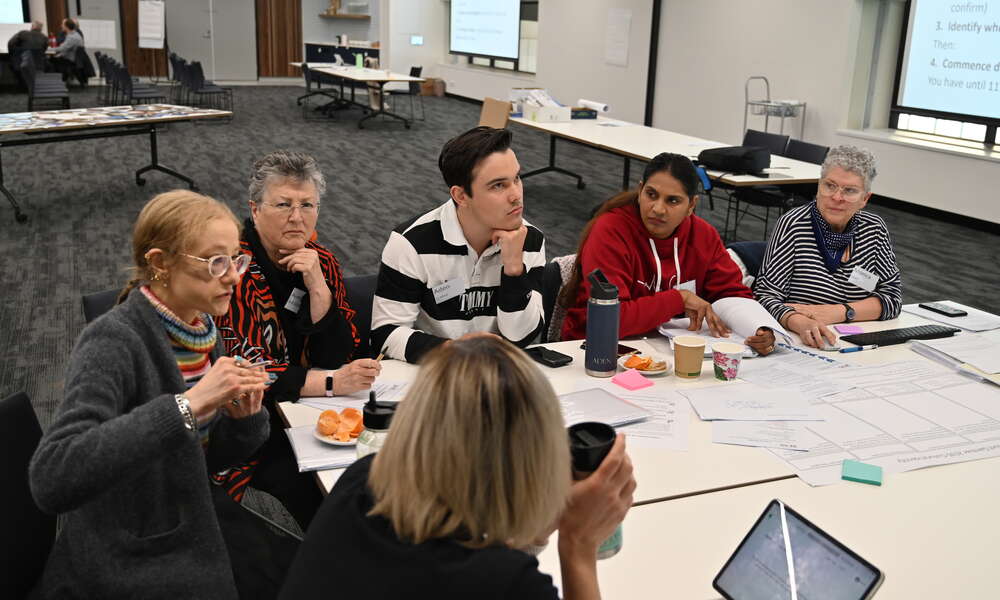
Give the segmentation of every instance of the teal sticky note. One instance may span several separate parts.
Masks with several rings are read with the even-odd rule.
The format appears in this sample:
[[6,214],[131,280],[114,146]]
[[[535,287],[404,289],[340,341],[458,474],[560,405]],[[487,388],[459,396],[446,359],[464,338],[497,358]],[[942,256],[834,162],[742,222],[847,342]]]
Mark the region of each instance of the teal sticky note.
[[845,459],[842,465],[842,479],[862,483],[881,486],[882,482],[882,468],[878,466]]

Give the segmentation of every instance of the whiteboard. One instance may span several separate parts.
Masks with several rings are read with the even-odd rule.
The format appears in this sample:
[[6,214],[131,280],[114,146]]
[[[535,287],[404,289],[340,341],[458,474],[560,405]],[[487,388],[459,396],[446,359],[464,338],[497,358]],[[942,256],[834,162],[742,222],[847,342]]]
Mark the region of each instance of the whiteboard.
[[163,0],[140,0],[138,4],[138,47],[143,48],[151,48],[162,49],[164,45],[165,19]]
[[85,36],[85,46],[89,49],[117,49],[117,41],[116,22],[112,20],[85,19],[79,18],[79,25]]
[[7,54],[7,41],[17,33],[20,31],[30,29],[30,23],[14,23],[12,24],[0,24],[0,53]]

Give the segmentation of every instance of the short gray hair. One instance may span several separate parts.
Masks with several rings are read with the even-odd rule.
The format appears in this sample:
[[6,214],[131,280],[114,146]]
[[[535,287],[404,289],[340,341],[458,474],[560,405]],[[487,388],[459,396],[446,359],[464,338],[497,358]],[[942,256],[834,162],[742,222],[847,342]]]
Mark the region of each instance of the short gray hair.
[[290,179],[297,182],[312,182],[316,189],[318,199],[324,195],[326,188],[325,178],[321,172],[315,159],[310,155],[303,153],[284,150],[277,150],[254,162],[251,173],[249,188],[250,201],[256,203],[260,202],[267,184],[271,179]]
[[43,27],[43,23],[37,20],[32,22],[32,26],[31,29],[40,31]]
[[826,177],[830,168],[837,167],[856,174],[862,178],[864,184],[865,192],[870,192],[873,181],[877,174],[874,155],[868,150],[849,145],[842,145],[831,148],[821,167],[821,178]]

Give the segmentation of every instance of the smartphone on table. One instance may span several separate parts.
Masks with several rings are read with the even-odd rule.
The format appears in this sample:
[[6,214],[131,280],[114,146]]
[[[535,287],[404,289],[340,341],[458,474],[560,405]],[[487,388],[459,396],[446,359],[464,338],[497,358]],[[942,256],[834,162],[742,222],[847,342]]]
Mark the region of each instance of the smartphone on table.
[[568,355],[540,346],[526,348],[525,351],[532,359],[546,366],[554,368],[563,366],[572,362],[572,357]]

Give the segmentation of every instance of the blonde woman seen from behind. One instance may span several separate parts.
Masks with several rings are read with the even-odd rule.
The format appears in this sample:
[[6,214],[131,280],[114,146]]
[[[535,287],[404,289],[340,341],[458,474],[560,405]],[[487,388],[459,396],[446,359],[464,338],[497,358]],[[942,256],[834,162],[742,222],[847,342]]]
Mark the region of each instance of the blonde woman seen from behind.
[[523,550],[558,528],[564,597],[571,600],[599,598],[596,570],[596,550],[622,520],[631,505],[635,482],[622,435],[598,470],[587,479],[573,483],[567,434],[557,398],[547,380],[522,351],[500,338],[483,336],[449,342],[429,353],[405,400],[401,402],[382,451],[357,462],[342,476],[318,512],[289,573],[281,598],[314,597],[336,580],[338,593],[371,597],[502,598],[558,598],[550,577],[538,571],[538,561]]

